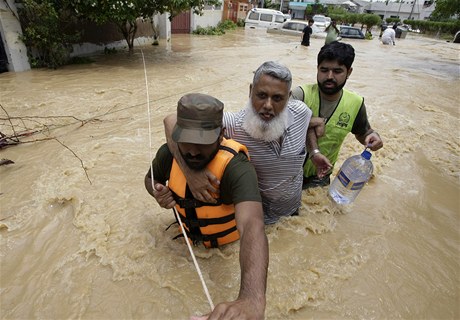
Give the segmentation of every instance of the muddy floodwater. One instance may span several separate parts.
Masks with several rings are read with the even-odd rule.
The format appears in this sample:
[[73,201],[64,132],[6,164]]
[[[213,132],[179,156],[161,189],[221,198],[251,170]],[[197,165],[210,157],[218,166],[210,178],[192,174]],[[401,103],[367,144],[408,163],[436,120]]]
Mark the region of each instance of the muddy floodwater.
[[[265,60],[277,60],[291,68],[294,86],[316,81],[316,56],[324,40],[312,39],[311,48],[301,47],[296,37],[267,34],[263,31],[238,29],[221,36],[173,35],[171,42],[136,49],[132,56],[124,52],[97,56],[91,64],[66,66],[59,69],[0,74],[0,132],[12,135],[11,123],[17,132],[42,130],[21,140],[51,139],[0,149],[0,158],[13,160],[14,164],[0,166],[1,319],[182,319],[209,312],[209,304],[187,248],[182,242],[171,240],[178,232],[175,228],[165,229],[174,220],[172,211],[160,208],[144,189],[143,180],[152,156],[164,141],[162,118],[174,111],[178,100],[185,93],[198,92],[213,95],[224,102],[227,110],[236,112],[245,106],[253,71]],[[384,139],[384,148],[373,154],[374,175],[353,204],[347,207],[336,207],[327,196],[327,190],[319,188],[304,192],[300,215],[266,227],[270,248],[266,319],[460,319],[460,133],[459,129],[460,45],[410,34],[404,39],[397,39],[396,46],[382,46],[378,40],[342,40],[353,45],[356,52],[353,72],[345,87],[364,96],[371,124]],[[235,299],[239,289],[238,242],[219,249],[193,248],[214,304]],[[334,173],[347,157],[361,152],[364,148],[350,135],[343,145]],[[148,98],[142,58],[145,54]],[[149,126],[147,99],[151,109]]]

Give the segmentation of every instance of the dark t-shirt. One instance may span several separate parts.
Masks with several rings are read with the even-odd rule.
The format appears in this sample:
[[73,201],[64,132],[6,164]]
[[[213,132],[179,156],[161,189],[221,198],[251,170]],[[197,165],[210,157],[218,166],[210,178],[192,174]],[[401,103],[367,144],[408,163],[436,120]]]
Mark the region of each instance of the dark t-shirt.
[[312,28],[310,26],[306,26],[303,30],[302,32],[305,34],[307,34],[309,36],[311,33],[312,35]]
[[[231,159],[226,168],[221,179],[220,188],[220,195],[221,199],[224,204],[235,204],[246,201],[254,201],[261,202],[261,197],[259,192],[256,172],[253,166],[243,153],[239,153]],[[163,184],[166,184],[170,177],[170,173],[172,166],[173,156],[166,144],[163,144],[157,152],[155,159],[152,162],[152,166],[155,180]],[[150,175],[150,168],[147,174]]]

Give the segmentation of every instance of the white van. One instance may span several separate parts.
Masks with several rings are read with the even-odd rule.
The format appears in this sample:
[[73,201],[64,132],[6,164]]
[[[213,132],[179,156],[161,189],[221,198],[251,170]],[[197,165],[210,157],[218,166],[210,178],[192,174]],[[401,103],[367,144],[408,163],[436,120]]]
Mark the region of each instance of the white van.
[[280,11],[270,9],[258,8],[254,8],[249,11],[247,16],[245,20],[245,28],[247,29],[266,28],[273,27],[277,25],[281,25],[286,19],[285,15]]

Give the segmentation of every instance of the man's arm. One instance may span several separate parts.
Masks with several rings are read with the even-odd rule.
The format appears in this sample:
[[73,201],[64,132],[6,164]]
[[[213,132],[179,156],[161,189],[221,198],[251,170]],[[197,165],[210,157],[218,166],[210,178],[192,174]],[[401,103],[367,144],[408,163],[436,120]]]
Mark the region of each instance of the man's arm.
[[383,142],[380,137],[378,133],[372,129],[370,125],[368,120],[367,113],[365,105],[363,101],[359,111],[352,128],[352,132],[360,143],[374,151],[378,150],[383,147]]
[[151,176],[149,171],[146,175],[144,181],[145,186],[149,194],[153,196],[161,207],[168,209],[170,209],[176,205],[176,203],[173,197],[172,193],[168,187],[156,181],[153,188]]
[[[317,136],[314,126],[313,128],[309,128],[307,132],[306,144],[309,157],[313,163],[315,165],[318,177],[321,178],[328,174],[332,166],[332,165],[327,157],[323,155],[319,149],[317,142]],[[324,123],[322,119],[321,123],[322,121],[324,126]]]
[[264,319],[265,308],[266,304],[266,287],[268,263],[269,258],[268,241],[265,232],[262,203],[254,201],[244,201],[235,205],[235,214],[237,227],[240,235],[240,252],[239,256],[241,272],[241,278],[240,289],[238,297],[235,301],[229,302],[224,302],[217,305],[209,316],[208,320],[221,319]]
[[215,203],[216,199],[210,194],[212,193],[219,194],[219,188],[217,188],[213,185],[219,186],[220,182],[212,173],[205,169],[200,171],[193,171],[187,166],[180,153],[176,144],[172,139],[172,133],[177,120],[176,114],[171,114],[164,118],[165,134],[169,150],[170,150],[180,167],[186,178],[189,187],[195,199],[209,203]]
[[369,129],[365,134],[361,135],[355,135],[356,139],[362,144],[367,147],[369,147],[372,151],[376,151],[383,147],[383,142],[381,138],[378,133],[371,128],[369,128]]

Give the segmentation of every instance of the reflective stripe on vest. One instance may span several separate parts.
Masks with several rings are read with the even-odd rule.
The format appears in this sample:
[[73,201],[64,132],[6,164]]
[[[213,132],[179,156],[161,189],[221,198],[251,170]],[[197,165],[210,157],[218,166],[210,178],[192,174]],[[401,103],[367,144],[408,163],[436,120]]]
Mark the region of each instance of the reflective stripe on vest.
[[[322,154],[328,158],[333,166],[337,160],[339,152],[342,144],[347,134],[351,132],[352,128],[363,102],[362,97],[348,90],[343,89],[342,97],[333,113],[326,123],[324,136],[318,139],[318,146]],[[320,101],[320,92],[317,84],[311,85],[303,85],[302,88],[304,92],[304,101],[312,111],[314,117],[319,117]],[[309,158],[304,165],[304,177],[316,176],[316,168]]]
[[[235,210],[233,204],[228,205],[224,204],[216,205],[212,204],[200,203],[199,206],[193,204],[198,203],[193,197],[186,183],[185,176],[174,158],[170,174],[169,187],[184,203],[192,204],[185,207],[176,204],[176,209],[180,215],[188,236],[194,243],[202,241],[207,248],[216,247],[238,240],[239,236],[234,215]],[[223,139],[218,151],[213,160],[208,164],[206,168],[215,175],[217,179],[221,180],[226,167],[232,158],[240,152],[244,152],[249,158],[247,148],[233,140]],[[219,200],[217,195],[213,193],[213,197]]]

